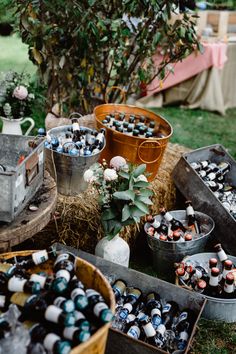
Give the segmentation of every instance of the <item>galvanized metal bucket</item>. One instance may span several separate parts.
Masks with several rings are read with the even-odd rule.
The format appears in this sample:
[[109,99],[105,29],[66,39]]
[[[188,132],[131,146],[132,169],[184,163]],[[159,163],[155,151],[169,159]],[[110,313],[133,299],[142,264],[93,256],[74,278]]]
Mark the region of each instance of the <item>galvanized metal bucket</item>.
[[[87,189],[88,185],[84,180],[83,175],[84,173],[91,165],[99,160],[101,151],[104,149],[106,143],[104,140],[104,145],[100,152],[94,155],[90,156],[69,156],[68,154],[60,153],[56,151],[47,148],[45,149],[46,153],[46,167],[57,182],[58,193],[68,196],[75,196]],[[68,125],[57,127],[50,130],[46,133],[50,136],[56,136],[67,131],[70,126]],[[91,131],[93,131],[86,127],[80,127],[81,130],[85,129]]]
[[[215,224],[212,218],[205,214],[200,212],[195,211],[196,217],[201,226],[202,232],[202,236],[197,239],[190,241],[181,242],[167,241],[161,241],[147,234],[149,223],[144,224],[144,229],[146,233],[147,239],[148,244],[152,252],[153,266],[159,276],[165,279],[170,281],[174,281],[174,275],[172,271],[174,266],[174,262],[180,262],[185,256],[190,255],[204,251],[205,246],[214,228]],[[186,224],[186,210],[177,210],[175,211],[171,211],[172,216],[179,220],[184,224]],[[154,217],[156,220],[161,221],[162,217],[160,214]]]
[[[204,318],[212,320],[221,320],[229,323],[236,322],[236,299],[224,299],[216,298],[204,295],[207,300],[207,302],[202,315]],[[208,268],[208,263],[210,258],[218,258],[216,253],[200,253],[194,255],[185,257],[186,262],[188,260],[192,262],[197,265],[200,264]],[[236,266],[236,257],[228,255],[228,257]],[[221,269],[221,264],[220,267]]]

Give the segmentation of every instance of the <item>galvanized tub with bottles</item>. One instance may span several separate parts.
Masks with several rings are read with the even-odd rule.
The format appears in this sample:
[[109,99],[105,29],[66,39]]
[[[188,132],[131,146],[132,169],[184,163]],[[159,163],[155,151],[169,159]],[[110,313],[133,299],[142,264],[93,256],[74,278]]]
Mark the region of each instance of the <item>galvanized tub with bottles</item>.
[[[204,295],[207,300],[207,302],[203,312],[203,317],[207,319],[214,320],[219,320],[224,321],[230,323],[236,322],[236,299],[226,299],[216,298]],[[216,253],[201,253],[185,257],[183,261],[193,263],[196,265],[200,265],[207,269],[208,265],[209,258],[218,258]],[[228,258],[232,261],[235,266],[236,264],[236,257],[230,256],[229,254]]]
[[[69,196],[74,196],[86,190],[88,185],[84,180],[83,175],[86,170],[94,163],[98,161],[100,157],[100,154],[104,148],[106,144],[105,138],[104,140],[104,144],[100,152],[94,155],[88,156],[71,156],[67,154],[58,152],[54,150],[46,148],[46,166],[52,176],[53,176],[57,183],[58,192],[64,195]],[[47,132],[47,135],[51,137],[60,135],[61,134],[65,134],[71,126],[68,125],[53,128]],[[80,127],[80,131],[86,130],[92,133],[92,129],[85,127]]]
[[[210,236],[213,230],[215,225],[213,219],[207,215],[203,213],[195,211],[196,219],[201,226],[201,236],[191,241],[180,242],[168,241],[162,241],[149,235],[147,232],[150,225],[147,223],[143,226],[147,237],[147,241],[152,253],[153,266],[156,271],[158,275],[168,280],[174,280],[172,272],[173,267],[175,262],[179,262],[187,255],[192,255],[199,252],[203,251]],[[176,210],[170,212],[173,217],[181,222],[186,226],[186,210]],[[162,215],[158,215],[154,218],[160,222],[162,218]]]

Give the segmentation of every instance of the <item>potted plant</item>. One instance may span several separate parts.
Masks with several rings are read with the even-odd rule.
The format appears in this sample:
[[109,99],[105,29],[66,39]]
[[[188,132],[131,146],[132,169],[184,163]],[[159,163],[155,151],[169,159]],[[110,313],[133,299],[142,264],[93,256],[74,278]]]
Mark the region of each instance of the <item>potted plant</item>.
[[9,134],[13,134],[22,135],[21,125],[27,121],[31,123],[31,124],[25,135],[28,135],[33,128],[35,124],[34,120],[29,117],[24,117],[31,114],[32,103],[34,102],[35,96],[34,94],[29,92],[29,75],[25,73],[19,73],[12,71],[2,74],[0,81],[0,116],[3,123],[2,133]]
[[101,163],[96,163],[89,168],[84,174],[85,181],[92,184],[98,192],[99,197],[98,201],[101,208],[101,220],[104,231],[104,238],[98,242],[95,250],[95,254],[111,261],[128,267],[130,253],[128,244],[118,235],[123,227],[134,223],[138,224],[141,217],[149,213],[149,206],[153,204],[150,198],[154,193],[149,189],[149,182],[144,174],[146,167],[145,163],[136,167],[131,164],[127,164],[126,160],[120,156],[111,158],[109,166],[105,160]]

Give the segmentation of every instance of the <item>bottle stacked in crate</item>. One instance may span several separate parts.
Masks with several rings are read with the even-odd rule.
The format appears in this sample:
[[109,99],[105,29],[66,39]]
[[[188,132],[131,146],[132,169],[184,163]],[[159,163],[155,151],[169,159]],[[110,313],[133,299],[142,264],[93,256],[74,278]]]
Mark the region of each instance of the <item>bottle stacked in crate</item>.
[[199,222],[196,217],[191,201],[186,201],[186,220],[182,221],[178,220],[172,216],[170,212],[163,208],[159,210],[162,217],[161,222],[151,215],[147,216],[147,223],[146,227],[148,235],[152,236],[157,239],[161,241],[169,241],[180,242],[191,241],[201,237],[201,226]]
[[164,349],[171,353],[176,350],[184,350],[186,347],[196,319],[196,314],[190,309],[180,309],[179,305],[174,301],[167,301],[161,298],[158,292],[152,291],[145,295],[139,288],[128,287],[125,281],[121,279],[117,279],[113,285],[113,289],[117,303],[116,308],[116,313],[115,318],[112,324],[112,328],[120,330],[132,338],[146,342],[156,347]]
[[54,132],[54,136],[47,135],[47,140],[45,143],[46,148],[54,150],[59,153],[63,153],[72,156],[92,156],[98,154],[103,149],[105,141],[105,129],[100,129],[100,131],[83,128],[81,128],[79,124],[77,119],[72,119],[72,126],[68,126],[68,129],[64,133],[60,132],[57,136]]
[[176,275],[180,284],[185,285],[200,293],[213,297],[219,298],[230,299],[236,299],[236,290],[235,286],[236,282],[236,265],[230,260],[220,244],[216,244],[214,248],[218,258],[210,258],[208,264],[196,264],[190,261],[184,261],[180,263],[176,264]]
[[227,175],[231,168],[231,166],[228,162],[224,161],[217,163],[213,162],[209,160],[202,160],[204,161],[193,162],[189,165],[194,169],[204,182],[212,191],[214,194],[220,201],[226,210],[236,219],[236,190],[235,186],[231,185],[229,179],[227,181]]
[[[111,311],[100,293],[93,289],[86,289],[83,284],[75,275],[75,258],[72,254],[64,253],[57,255],[54,249],[50,249],[36,252],[26,257],[22,257],[18,256],[8,260],[1,260],[0,267],[0,310],[2,313],[0,316],[0,346],[1,344],[1,338],[6,342],[10,331],[14,331],[14,325],[8,319],[8,309],[12,306],[17,306],[19,313],[16,324],[28,327],[31,341],[27,353],[35,353],[36,348],[39,344],[48,352],[57,354],[68,353],[75,346],[88,340],[93,333],[102,325],[111,321],[113,316]],[[31,267],[38,266],[49,259],[53,260],[53,272],[49,273],[35,273],[31,271]]]
[[163,138],[166,136],[160,128],[161,127],[157,126],[154,120],[151,120],[146,117],[142,115],[127,114],[120,112],[122,113],[112,113],[106,116],[102,123],[107,127],[124,134],[131,136],[143,138]]

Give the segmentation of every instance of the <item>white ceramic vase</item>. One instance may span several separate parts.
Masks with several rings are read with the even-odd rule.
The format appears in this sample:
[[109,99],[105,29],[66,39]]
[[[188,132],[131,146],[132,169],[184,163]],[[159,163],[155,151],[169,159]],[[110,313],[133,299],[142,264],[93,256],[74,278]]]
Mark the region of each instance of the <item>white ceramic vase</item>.
[[107,236],[101,239],[97,244],[95,250],[95,255],[100,257],[117,264],[127,267],[129,266],[130,252],[130,248],[127,242],[120,237],[118,233],[114,238],[110,240]]
[[27,136],[34,127],[35,125],[35,123],[33,119],[29,117],[16,119],[9,119],[4,117],[0,117],[3,123],[2,132],[4,134],[18,135],[22,135],[22,132],[21,125],[26,122],[30,122],[30,126],[24,135],[26,135]]

